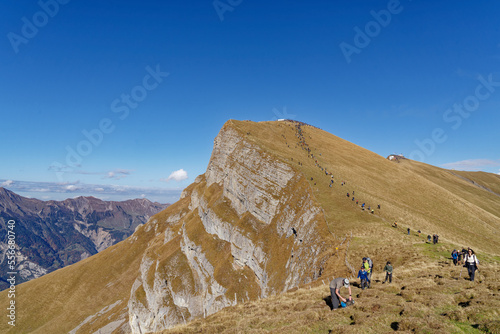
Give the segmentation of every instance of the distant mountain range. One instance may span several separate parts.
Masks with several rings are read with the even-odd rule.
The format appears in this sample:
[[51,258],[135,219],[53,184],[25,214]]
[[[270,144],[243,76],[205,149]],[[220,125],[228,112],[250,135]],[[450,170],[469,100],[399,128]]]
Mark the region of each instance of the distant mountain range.
[[59,201],[44,201],[20,196],[4,188],[0,188],[0,289],[4,289],[8,286],[6,280],[8,271],[6,254],[7,246],[7,224],[9,220],[14,220],[15,243],[18,247],[16,257],[16,270],[18,274],[18,284],[41,276],[55,270],[77,262],[101,251],[123,240],[132,234],[137,226],[144,224],[153,215],[166,208],[168,204],[154,203],[146,199],[136,199],[119,202],[113,201],[105,201],[92,197],[81,197]]

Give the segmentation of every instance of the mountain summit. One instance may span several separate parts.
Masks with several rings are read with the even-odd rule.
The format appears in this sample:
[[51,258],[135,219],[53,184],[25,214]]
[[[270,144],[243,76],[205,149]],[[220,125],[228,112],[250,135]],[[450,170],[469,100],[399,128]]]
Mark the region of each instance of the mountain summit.
[[[257,123],[229,120],[214,140],[213,152],[206,171],[184,190],[180,200],[154,216],[127,239],[73,265],[21,285],[18,300],[23,307],[18,310],[19,325],[14,329],[0,323],[0,330],[7,332],[59,333],[152,333],[214,313],[229,306],[282,293],[301,286],[336,276],[350,276],[355,273],[346,256],[350,243],[364,243],[374,263],[382,263],[388,248],[386,235],[401,237],[390,226],[394,220],[425,233],[438,233],[442,240],[468,244],[481,251],[499,255],[500,204],[500,178],[491,174],[457,173],[409,160],[396,163],[312,126],[290,121]],[[376,231],[380,239],[369,238]]]

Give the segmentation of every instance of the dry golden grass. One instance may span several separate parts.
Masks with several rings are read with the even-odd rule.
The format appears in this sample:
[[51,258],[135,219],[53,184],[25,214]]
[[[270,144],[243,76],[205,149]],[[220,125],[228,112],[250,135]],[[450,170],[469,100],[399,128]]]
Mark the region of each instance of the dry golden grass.
[[[245,121],[230,121],[225,125],[235,127],[249,140],[254,142],[304,174],[308,180],[318,201],[322,204],[332,232],[340,236],[351,231],[357,234],[370,227],[380,231],[397,220],[401,229],[409,227],[414,231],[421,230],[424,235],[438,233],[441,240],[469,246],[496,255],[500,255],[500,197],[458,176],[447,170],[409,160],[402,160],[401,163],[392,162],[376,154],[319,129],[309,126],[302,126],[304,135],[315,158],[308,158],[308,153],[299,147],[294,124],[290,122],[266,122],[256,123]],[[500,178],[492,174],[459,172],[493,190],[500,188]],[[315,165],[315,159],[324,168],[333,173],[335,181],[333,188],[328,187],[330,178]],[[362,210],[359,205],[364,202],[376,210],[373,216]],[[345,195],[353,191],[360,202],[357,206]],[[381,204],[381,210],[376,209],[377,204]],[[347,182],[344,186],[340,185],[343,181]]]
[[[441,254],[438,248],[428,244],[429,252],[436,261],[427,258],[416,252],[404,250],[404,261],[415,265],[395,266],[393,284],[383,284],[384,275],[376,266],[371,289],[361,290],[355,282],[352,289],[356,305],[331,312],[328,302],[330,293],[326,279],[302,287],[295,291],[261,300],[249,302],[225,309],[205,319],[199,319],[163,332],[165,334],[182,333],[389,333],[396,331],[416,333],[479,333],[483,332],[498,333],[500,313],[500,287],[498,262],[484,263],[475,283],[465,280],[466,270],[459,279],[461,267],[453,265],[449,259]],[[342,293],[347,294],[345,288]]]
[[[315,157],[310,159],[297,143],[295,124],[288,122],[265,122],[261,123],[229,121],[223,126],[235,128],[248,140],[301,173],[304,178],[290,193],[310,193],[321,205],[330,230],[339,240],[347,233],[353,233],[346,259],[357,269],[363,256],[370,256],[374,261],[374,282],[371,289],[363,291],[353,286],[356,303],[353,307],[332,312],[327,305],[329,293],[327,278],[347,275],[345,264],[346,242],[337,251],[333,242],[326,268],[319,280],[282,295],[249,302],[225,309],[217,314],[175,328],[165,333],[330,333],[387,333],[395,331],[423,333],[459,333],[500,332],[500,291],[500,178],[492,174],[450,171],[408,160],[396,163],[316,128],[303,125],[304,135]],[[111,319],[116,320],[125,314],[131,286],[137,276],[141,258],[148,247],[149,256],[157,258],[163,269],[172,262],[187,266],[174,242],[163,245],[162,236],[167,224],[158,224],[158,231],[142,226],[133,243],[131,238],[79,263],[18,286],[18,326],[11,328],[4,322],[0,322],[0,333],[67,333],[87,317],[120,300],[115,307],[81,328],[82,333],[93,333]],[[464,268],[459,280],[461,267],[454,267],[449,259],[451,249],[472,246],[481,261],[481,270],[476,283],[465,281],[466,272]],[[187,192],[199,190],[213,209],[236,225],[251,221],[238,218],[220,198],[222,190],[214,185],[208,189],[203,181],[187,187]],[[202,228],[199,217],[187,215],[187,234],[204,245],[207,258],[218,257],[217,251],[206,248],[225,249],[228,243],[210,239],[199,233]],[[188,213],[189,198],[183,198],[153,218],[163,223],[168,216]],[[232,271],[222,261],[215,266],[216,279],[229,284],[231,293],[238,293],[236,278],[226,273]],[[382,284],[383,276],[382,269],[388,259],[395,267],[393,284]],[[440,234],[440,245],[425,244],[426,235]],[[315,160],[334,175],[335,184],[329,188],[330,177],[317,167]],[[265,250],[279,257],[280,244],[276,244]],[[360,209],[363,202],[375,208],[374,215]],[[354,192],[359,206],[345,195]],[[250,235],[255,232],[252,226],[241,226]],[[276,281],[281,280],[279,268],[274,268]],[[0,293],[0,300],[7,300],[6,291]],[[264,242],[267,235],[253,235]],[[397,229],[390,226],[396,219],[399,225]],[[181,226],[171,226],[174,235]],[[406,234],[407,227],[411,227],[411,235]],[[415,232],[419,229],[423,232],[419,237]]]
[[[363,256],[370,256],[375,262],[372,288],[363,291],[353,286],[356,303],[354,307],[332,312],[325,301],[329,295],[328,288],[318,281],[297,291],[229,308],[211,316],[163,333],[387,333],[396,331],[422,333],[461,333],[500,332],[499,316],[500,302],[499,236],[500,226],[500,197],[482,187],[498,192],[500,185],[500,179],[487,173],[453,172],[412,161],[392,162],[327,133],[311,127],[303,127],[306,139],[316,157],[312,160],[296,143],[294,125],[287,122],[256,123],[231,121],[230,125],[239,129],[241,133],[305,175],[317,200],[322,204],[332,233],[339,235],[352,231],[354,236],[350,244],[348,259],[357,268]],[[482,260],[481,269],[475,283],[466,280],[467,272],[465,268],[452,266],[450,258],[451,249],[472,246]],[[372,206],[381,205],[373,215],[363,211],[345,195],[353,190],[360,201]],[[394,282],[390,285],[381,283],[384,278],[383,267],[389,259],[395,267]],[[328,187],[329,177],[315,165],[316,158],[321,166],[334,174],[335,182],[333,189]],[[427,234],[440,234],[440,243],[435,245],[425,243]],[[390,227],[395,220],[400,224],[398,228]],[[419,228],[422,232],[420,237],[416,232]],[[409,226],[412,234],[406,235]]]

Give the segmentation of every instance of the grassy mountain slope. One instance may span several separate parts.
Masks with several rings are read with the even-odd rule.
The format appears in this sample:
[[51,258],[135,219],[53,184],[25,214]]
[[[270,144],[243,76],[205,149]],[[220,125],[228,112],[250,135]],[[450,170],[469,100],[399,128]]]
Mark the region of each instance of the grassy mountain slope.
[[[315,157],[308,159],[308,152],[302,149],[297,143],[295,124],[290,122],[268,122],[258,123],[231,121],[233,125],[249,138],[302,172],[308,180],[318,200],[322,205],[333,232],[338,233],[363,230],[369,226],[379,229],[383,229],[397,220],[400,226],[409,227],[413,230],[420,230],[425,234],[439,233],[441,240],[447,240],[473,247],[500,256],[500,196],[474,184],[452,173],[460,173],[471,178],[473,173],[451,171],[410,160],[403,160],[399,163],[390,161],[376,154],[312,126],[302,126],[305,140]],[[500,185],[500,177],[482,172],[481,181],[492,189],[497,189]],[[321,167],[334,174],[334,187],[329,187],[330,178],[315,163],[316,159]],[[364,202],[376,210],[372,216],[367,210],[362,211],[360,206]],[[353,190],[355,199],[359,200],[358,206],[347,195],[348,191],[352,195]],[[377,209],[377,204],[381,204],[381,210]]]
[[331,311],[329,305],[329,288],[321,282],[304,286],[297,290],[263,300],[254,301],[227,308],[205,319],[199,319],[163,332],[163,334],[200,333],[208,334],[239,333],[369,333],[375,334],[400,332],[407,333],[500,333],[499,313],[500,303],[498,296],[500,271],[497,265],[486,264],[476,284],[463,280],[464,272],[459,280],[461,267],[455,267],[443,261],[425,262],[420,260],[419,268],[407,267],[395,267],[394,280],[393,284],[382,284],[383,277],[382,273],[375,273],[373,277],[374,281],[372,288],[365,290],[358,289],[356,282],[352,288],[355,305],[345,309]]
[[[235,129],[244,137],[278,160],[286,163],[304,176],[316,201],[321,204],[329,229],[340,239],[347,233],[352,233],[347,258],[357,271],[361,256],[370,256],[375,262],[375,280],[381,281],[384,261],[391,260],[395,268],[395,283],[389,286],[375,283],[373,289],[362,291],[353,286],[357,304],[352,308],[332,313],[326,303],[328,294],[327,281],[334,275],[343,275],[347,272],[344,263],[346,245],[332,251],[337,271],[329,270],[318,280],[293,292],[263,300],[257,300],[231,307],[209,317],[169,331],[175,333],[264,332],[308,332],[327,333],[331,331],[384,333],[395,329],[435,332],[465,332],[483,328],[494,328],[499,306],[500,218],[500,183],[497,176],[451,171],[408,160],[396,163],[314,127],[302,126],[302,137],[298,137],[296,122],[251,122],[229,121],[223,126]],[[82,325],[81,332],[91,333],[111,319],[125,323],[131,285],[137,277],[142,255],[150,243],[157,243],[155,236],[164,232],[152,226],[154,221],[164,221],[165,217],[188,211],[189,199],[185,197],[157,215],[130,238],[88,259],[35,280],[18,286],[18,326],[8,332],[67,333],[89,315],[101,313]],[[450,266],[448,258],[451,250],[463,246],[473,246],[482,262],[481,281],[476,286],[463,280],[464,272],[457,281],[459,267]],[[437,245],[425,244],[425,236],[439,233],[441,243]],[[166,259],[172,250],[159,247],[158,251]],[[198,224],[191,224],[188,233],[195,237]],[[363,202],[374,209],[374,214],[360,208]],[[325,169],[334,175],[334,183],[330,188],[331,176],[325,174]],[[7,332],[8,326],[0,322],[0,332]],[[0,294],[0,300],[7,300],[5,292]],[[390,227],[397,219],[399,228]],[[411,235],[407,236],[406,227],[411,228]],[[354,191],[355,201],[348,197]],[[420,237],[415,231],[421,229]],[[301,145],[303,139],[308,146]]]
[[[352,231],[348,259],[357,270],[363,256],[370,256],[374,261],[373,288],[362,291],[355,283],[352,289],[357,303],[353,308],[332,312],[328,305],[329,293],[327,277],[283,295],[231,307],[209,317],[163,332],[173,333],[388,333],[396,330],[421,333],[500,333],[500,299],[500,197],[494,194],[500,185],[500,179],[494,174],[450,171],[410,160],[393,162],[314,127],[302,126],[304,138],[311,152],[301,149],[295,123],[285,122],[252,123],[232,121],[232,125],[270,152],[300,171],[307,177],[317,199],[322,204],[331,230],[339,234]],[[466,280],[467,271],[460,266],[454,266],[450,259],[450,250],[465,246],[473,247],[481,260],[481,267],[475,284]],[[381,284],[384,278],[383,267],[388,259],[394,266],[394,284]],[[427,234],[440,234],[440,243],[436,245],[426,243]],[[329,187],[330,178],[316,165],[316,159],[321,167],[334,175],[334,187]],[[363,202],[375,208],[374,215],[362,210],[360,206]],[[358,205],[346,193],[354,190]],[[390,227],[397,219],[399,228]],[[315,157],[307,157],[312,152]],[[411,230],[407,236],[408,226]]]

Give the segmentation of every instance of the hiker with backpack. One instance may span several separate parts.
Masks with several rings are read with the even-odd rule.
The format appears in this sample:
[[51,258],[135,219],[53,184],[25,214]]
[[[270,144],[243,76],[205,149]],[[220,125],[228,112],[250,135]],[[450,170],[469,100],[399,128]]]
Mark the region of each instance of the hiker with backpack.
[[332,304],[333,308],[332,310],[338,309],[340,305],[341,307],[341,302],[347,303],[347,299],[342,297],[339,292],[342,287],[344,287],[348,288],[349,294],[349,301],[352,301],[352,294],[350,284],[348,279],[346,278],[338,277],[340,278],[333,279],[330,283],[330,288]]
[[462,248],[462,252],[459,254],[462,255],[461,258],[460,264],[463,264],[461,265],[465,264],[465,255],[467,255],[467,249],[464,248],[466,247]]
[[473,250],[469,248],[464,260],[465,264],[463,265],[467,268],[470,279],[470,281],[474,281],[475,273],[477,269],[477,264],[478,266],[479,262]]
[[386,276],[384,282],[382,283],[386,283],[388,279],[390,284],[391,282],[392,284],[392,278],[393,268],[390,261],[387,261],[386,266],[385,264],[384,271],[386,272]]
[[368,278],[367,276],[368,274],[366,271],[364,266],[361,266],[361,269],[359,270],[357,278],[360,278],[360,285],[362,290],[365,290],[363,289],[367,288],[368,284],[367,282]]
[[371,280],[373,264],[372,260],[368,257],[364,257],[363,260],[363,266],[364,266],[367,273],[368,288],[370,288],[371,284]]
[[451,254],[453,261],[454,265],[456,266],[458,262],[458,251],[455,249],[454,249]]

